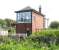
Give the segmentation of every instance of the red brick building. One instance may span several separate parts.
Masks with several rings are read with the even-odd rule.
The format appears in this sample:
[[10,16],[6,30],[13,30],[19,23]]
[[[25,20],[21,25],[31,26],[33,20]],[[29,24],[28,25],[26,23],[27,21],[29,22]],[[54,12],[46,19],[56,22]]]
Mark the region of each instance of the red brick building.
[[19,11],[15,11],[17,15],[15,16],[17,16],[16,19],[17,24],[16,25],[16,33],[21,34],[27,34],[25,33],[31,34],[28,32],[36,32],[42,30],[45,26],[45,21],[44,16],[41,12],[41,8],[40,6],[39,11],[37,11],[29,7],[27,7]]

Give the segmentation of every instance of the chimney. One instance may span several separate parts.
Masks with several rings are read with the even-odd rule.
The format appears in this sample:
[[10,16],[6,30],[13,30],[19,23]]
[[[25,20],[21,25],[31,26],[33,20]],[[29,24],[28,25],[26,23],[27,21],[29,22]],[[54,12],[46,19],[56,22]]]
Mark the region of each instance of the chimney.
[[39,7],[39,12],[41,15],[41,4]]

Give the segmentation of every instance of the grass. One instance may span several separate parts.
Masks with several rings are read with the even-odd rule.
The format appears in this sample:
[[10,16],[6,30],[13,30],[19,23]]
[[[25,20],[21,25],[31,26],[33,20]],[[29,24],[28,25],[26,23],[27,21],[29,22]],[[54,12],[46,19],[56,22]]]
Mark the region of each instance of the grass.
[[46,43],[40,42],[39,44],[39,41],[34,41],[30,38],[28,37],[27,39],[20,41],[12,40],[12,39],[7,42],[8,43],[4,42],[6,43],[1,43],[0,46],[0,50],[59,50],[59,43],[58,45],[54,44],[50,44],[50,45],[49,47]]
[[[0,36],[0,50],[59,50],[59,41],[58,40],[59,39],[59,30],[55,29],[53,31],[52,29],[44,30],[40,32],[37,32],[30,36],[20,41],[19,39],[17,40],[17,39],[13,39],[9,37],[2,37],[2,36]],[[55,37],[57,41],[55,41]],[[53,40],[54,37],[54,40]],[[48,38],[48,37],[50,37]],[[48,42],[50,42],[48,43]],[[46,37],[47,37],[47,38]],[[50,39],[49,38],[50,38]],[[58,39],[57,39],[58,38]],[[57,43],[58,42],[58,43]]]
[[37,36],[53,36],[58,37],[59,35],[59,29],[44,29],[46,30],[41,30],[43,31],[33,33],[32,35]]

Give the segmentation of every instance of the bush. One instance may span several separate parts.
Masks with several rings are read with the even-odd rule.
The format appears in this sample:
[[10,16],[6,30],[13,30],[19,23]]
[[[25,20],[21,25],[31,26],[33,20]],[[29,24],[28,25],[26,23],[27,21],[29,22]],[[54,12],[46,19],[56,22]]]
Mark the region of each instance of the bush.
[[57,21],[53,21],[52,23],[51,21],[50,28],[54,28],[52,29],[56,28],[56,30],[59,26],[59,22]]
[[[59,45],[51,44],[49,45],[51,46],[46,45],[48,44],[41,41],[40,43],[38,39],[40,37],[29,37],[27,38],[23,41],[18,42],[12,39],[11,38],[9,42],[0,44],[0,50],[53,50],[51,49],[55,50],[59,50]],[[34,40],[33,41],[33,39],[34,39]]]
[[[35,35],[32,35],[20,41],[19,39],[17,40],[13,39],[9,37],[0,37],[1,40],[0,41],[5,41],[0,44],[0,50],[59,50],[59,36],[58,38],[59,34],[58,35],[59,31],[55,30],[54,31],[48,30],[50,31],[46,30],[43,30],[43,31],[35,33],[33,34]],[[56,42],[55,40],[56,38]]]

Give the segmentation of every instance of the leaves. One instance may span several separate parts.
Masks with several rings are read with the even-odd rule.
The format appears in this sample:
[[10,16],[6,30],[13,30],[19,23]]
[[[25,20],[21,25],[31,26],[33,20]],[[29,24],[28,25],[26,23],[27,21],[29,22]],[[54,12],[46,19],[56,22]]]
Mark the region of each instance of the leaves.
[[3,27],[11,27],[15,26],[16,22],[15,20],[9,19],[3,19],[5,20],[1,19],[0,20],[0,26]]
[[59,22],[57,21],[53,21],[52,23],[51,21],[50,28],[57,28],[55,29],[59,28]]

